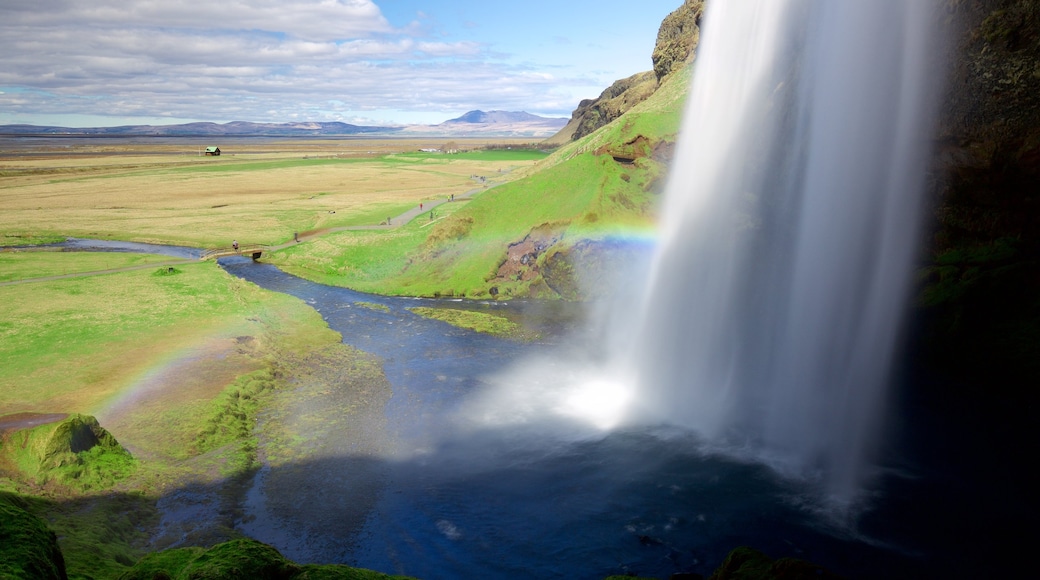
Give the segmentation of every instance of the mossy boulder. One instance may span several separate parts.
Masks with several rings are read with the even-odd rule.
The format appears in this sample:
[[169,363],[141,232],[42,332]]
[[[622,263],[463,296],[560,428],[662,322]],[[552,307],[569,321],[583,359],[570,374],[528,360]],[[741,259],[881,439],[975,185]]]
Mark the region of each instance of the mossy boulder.
[[738,547],[730,552],[724,561],[708,579],[711,580],[836,580],[840,577],[813,563],[793,558],[772,559],[763,553],[748,547]]
[[47,526],[44,521],[25,510],[15,496],[0,493],[0,578],[31,578],[40,580],[67,579],[64,559],[58,545],[56,535]]
[[5,435],[5,444],[0,450],[6,463],[16,465],[20,476],[38,485],[61,484],[83,491],[103,489],[124,478],[134,471],[136,463],[133,458],[108,431],[101,427],[96,418],[88,415],[72,414],[58,421],[14,431]]
[[131,569],[120,576],[120,580],[407,580],[405,576],[392,576],[369,570],[354,568],[344,565],[299,565],[281,555],[275,548],[251,539],[236,539],[206,549],[197,547],[171,549],[145,556]]
[[294,578],[301,570],[300,566],[287,559],[271,546],[249,539],[239,539],[216,545],[208,549],[194,547],[172,549],[150,554],[141,559],[134,567],[120,576],[120,580],[155,580],[161,578],[192,580],[220,579],[225,580],[278,580]]

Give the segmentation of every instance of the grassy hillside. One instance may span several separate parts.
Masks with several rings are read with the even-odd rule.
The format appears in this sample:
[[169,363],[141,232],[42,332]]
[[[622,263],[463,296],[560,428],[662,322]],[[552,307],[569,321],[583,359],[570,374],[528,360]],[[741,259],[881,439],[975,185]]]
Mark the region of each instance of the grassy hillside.
[[[574,261],[564,259],[579,243],[600,241],[652,228],[658,195],[663,186],[667,162],[678,131],[690,70],[671,75],[653,96],[601,130],[564,147],[533,167],[521,169],[517,179],[487,190],[469,202],[447,204],[396,232],[346,232],[276,254],[269,260],[293,274],[324,283],[346,286],[369,292],[396,295],[459,296],[474,298],[527,296],[581,298],[573,281],[559,278],[577,276]],[[568,268],[557,267],[555,279],[546,278],[554,259]]]

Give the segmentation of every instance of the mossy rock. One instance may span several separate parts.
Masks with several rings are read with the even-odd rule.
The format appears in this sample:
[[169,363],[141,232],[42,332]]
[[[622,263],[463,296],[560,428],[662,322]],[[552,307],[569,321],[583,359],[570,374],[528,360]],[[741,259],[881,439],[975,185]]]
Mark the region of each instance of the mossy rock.
[[17,499],[6,494],[0,494],[0,578],[30,578],[42,580],[59,579],[63,580],[67,579],[64,559],[58,545],[56,536],[41,519],[31,514],[17,504]]
[[209,549],[197,548],[177,548],[147,555],[132,568],[120,576],[120,580],[206,580],[210,579],[237,580],[278,580],[294,578],[301,570],[299,566],[284,557],[274,547],[249,539],[239,539],[219,544]]
[[729,553],[720,567],[710,576],[708,580],[808,580],[812,579],[831,580],[836,580],[840,577],[813,563],[793,558],[782,558],[775,560],[758,551],[748,547],[738,547]]
[[22,475],[40,485],[55,482],[84,491],[108,488],[114,483],[126,477],[136,469],[136,462],[133,458],[108,431],[101,427],[96,418],[88,415],[72,414],[59,421],[16,431],[8,436],[9,444],[0,449],[8,463],[16,465]]
[[131,569],[120,576],[119,580],[330,580],[408,580],[401,576],[392,576],[369,570],[354,568],[344,565],[309,565],[301,566],[284,557],[273,547],[251,539],[237,539],[208,548],[177,548],[147,555]]

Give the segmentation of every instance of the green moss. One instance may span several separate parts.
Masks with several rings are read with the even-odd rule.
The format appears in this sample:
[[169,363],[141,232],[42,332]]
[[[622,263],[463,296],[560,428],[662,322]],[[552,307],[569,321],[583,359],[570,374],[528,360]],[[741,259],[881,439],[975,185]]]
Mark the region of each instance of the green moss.
[[183,271],[172,266],[160,268],[153,272],[153,276],[171,276],[181,274],[183,273]]
[[514,340],[529,341],[539,338],[538,334],[527,330],[521,325],[504,317],[489,313],[457,309],[445,308],[415,307],[407,309],[411,312],[424,317],[442,321],[457,327]]
[[1013,388],[1019,384],[1034,384],[1040,376],[1040,284],[1035,274],[1040,266],[1032,252],[1015,239],[1003,238],[987,244],[965,245],[947,251],[935,258],[933,265],[921,271],[922,291],[918,300],[924,316],[924,347],[939,368],[963,377],[975,372],[984,372],[987,382]]
[[149,554],[145,556],[130,569],[119,576],[119,580],[148,580],[171,579],[180,577],[188,566],[197,558],[205,552],[205,548],[193,547],[166,550]]
[[257,441],[253,430],[256,423],[257,414],[273,391],[281,386],[281,380],[275,371],[265,368],[239,377],[220,394],[211,405],[211,414],[205,425],[198,434],[192,449],[192,455],[202,454],[227,446],[227,462],[222,475],[229,476],[245,473],[257,467],[256,460]]
[[64,559],[58,545],[55,533],[48,528],[44,521],[25,510],[21,501],[16,497],[8,494],[0,493],[0,578],[29,578],[43,580],[67,578]]
[[748,547],[738,547],[730,552],[724,561],[708,580],[837,580],[837,576],[823,568],[806,561],[792,558],[782,558],[775,560],[758,551]]
[[81,492],[107,489],[132,474],[137,469],[137,462],[92,416],[73,414],[60,421],[18,431],[10,435],[11,444],[5,446],[0,450],[10,462],[16,465],[25,476],[39,485],[57,483]]
[[377,572],[340,565],[312,565],[300,566],[284,557],[274,547],[249,539],[237,539],[208,548],[184,548],[168,550],[146,556],[131,569],[120,576],[118,580],[153,580],[158,579],[183,580],[407,580],[400,576],[390,576]]
[[149,538],[148,530],[158,524],[159,516],[154,499],[135,493],[125,494],[104,494],[52,504],[38,510],[40,517],[46,517],[59,539],[59,544],[64,555],[70,578],[115,578],[130,567],[144,554]]

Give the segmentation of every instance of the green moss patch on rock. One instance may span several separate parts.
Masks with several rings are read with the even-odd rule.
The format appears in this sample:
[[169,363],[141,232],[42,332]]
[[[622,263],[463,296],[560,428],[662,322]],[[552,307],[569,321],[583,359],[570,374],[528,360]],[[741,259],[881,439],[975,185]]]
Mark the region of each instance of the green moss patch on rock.
[[445,322],[457,327],[509,339],[524,341],[538,340],[538,334],[526,329],[521,325],[501,316],[484,312],[449,308],[416,307],[407,309],[417,315]]
[[57,422],[40,425],[7,433],[0,449],[5,464],[15,466],[19,473],[14,474],[41,486],[58,484],[80,491],[93,491],[106,489],[129,476],[136,470],[137,462],[93,416],[73,414]]
[[738,547],[730,552],[724,561],[709,578],[709,580],[836,580],[840,577],[819,566],[807,561],[793,558],[782,558],[773,560],[761,552],[748,547]]
[[23,509],[17,497],[0,493],[0,578],[29,578],[41,580],[59,579],[63,580],[67,578],[65,563],[54,532],[49,529],[44,521]]
[[353,568],[342,565],[311,565],[301,566],[283,556],[273,547],[251,539],[236,539],[206,549],[196,548],[178,548],[148,555],[121,576],[120,580],[321,580],[405,580],[405,577],[388,575],[373,571]]

